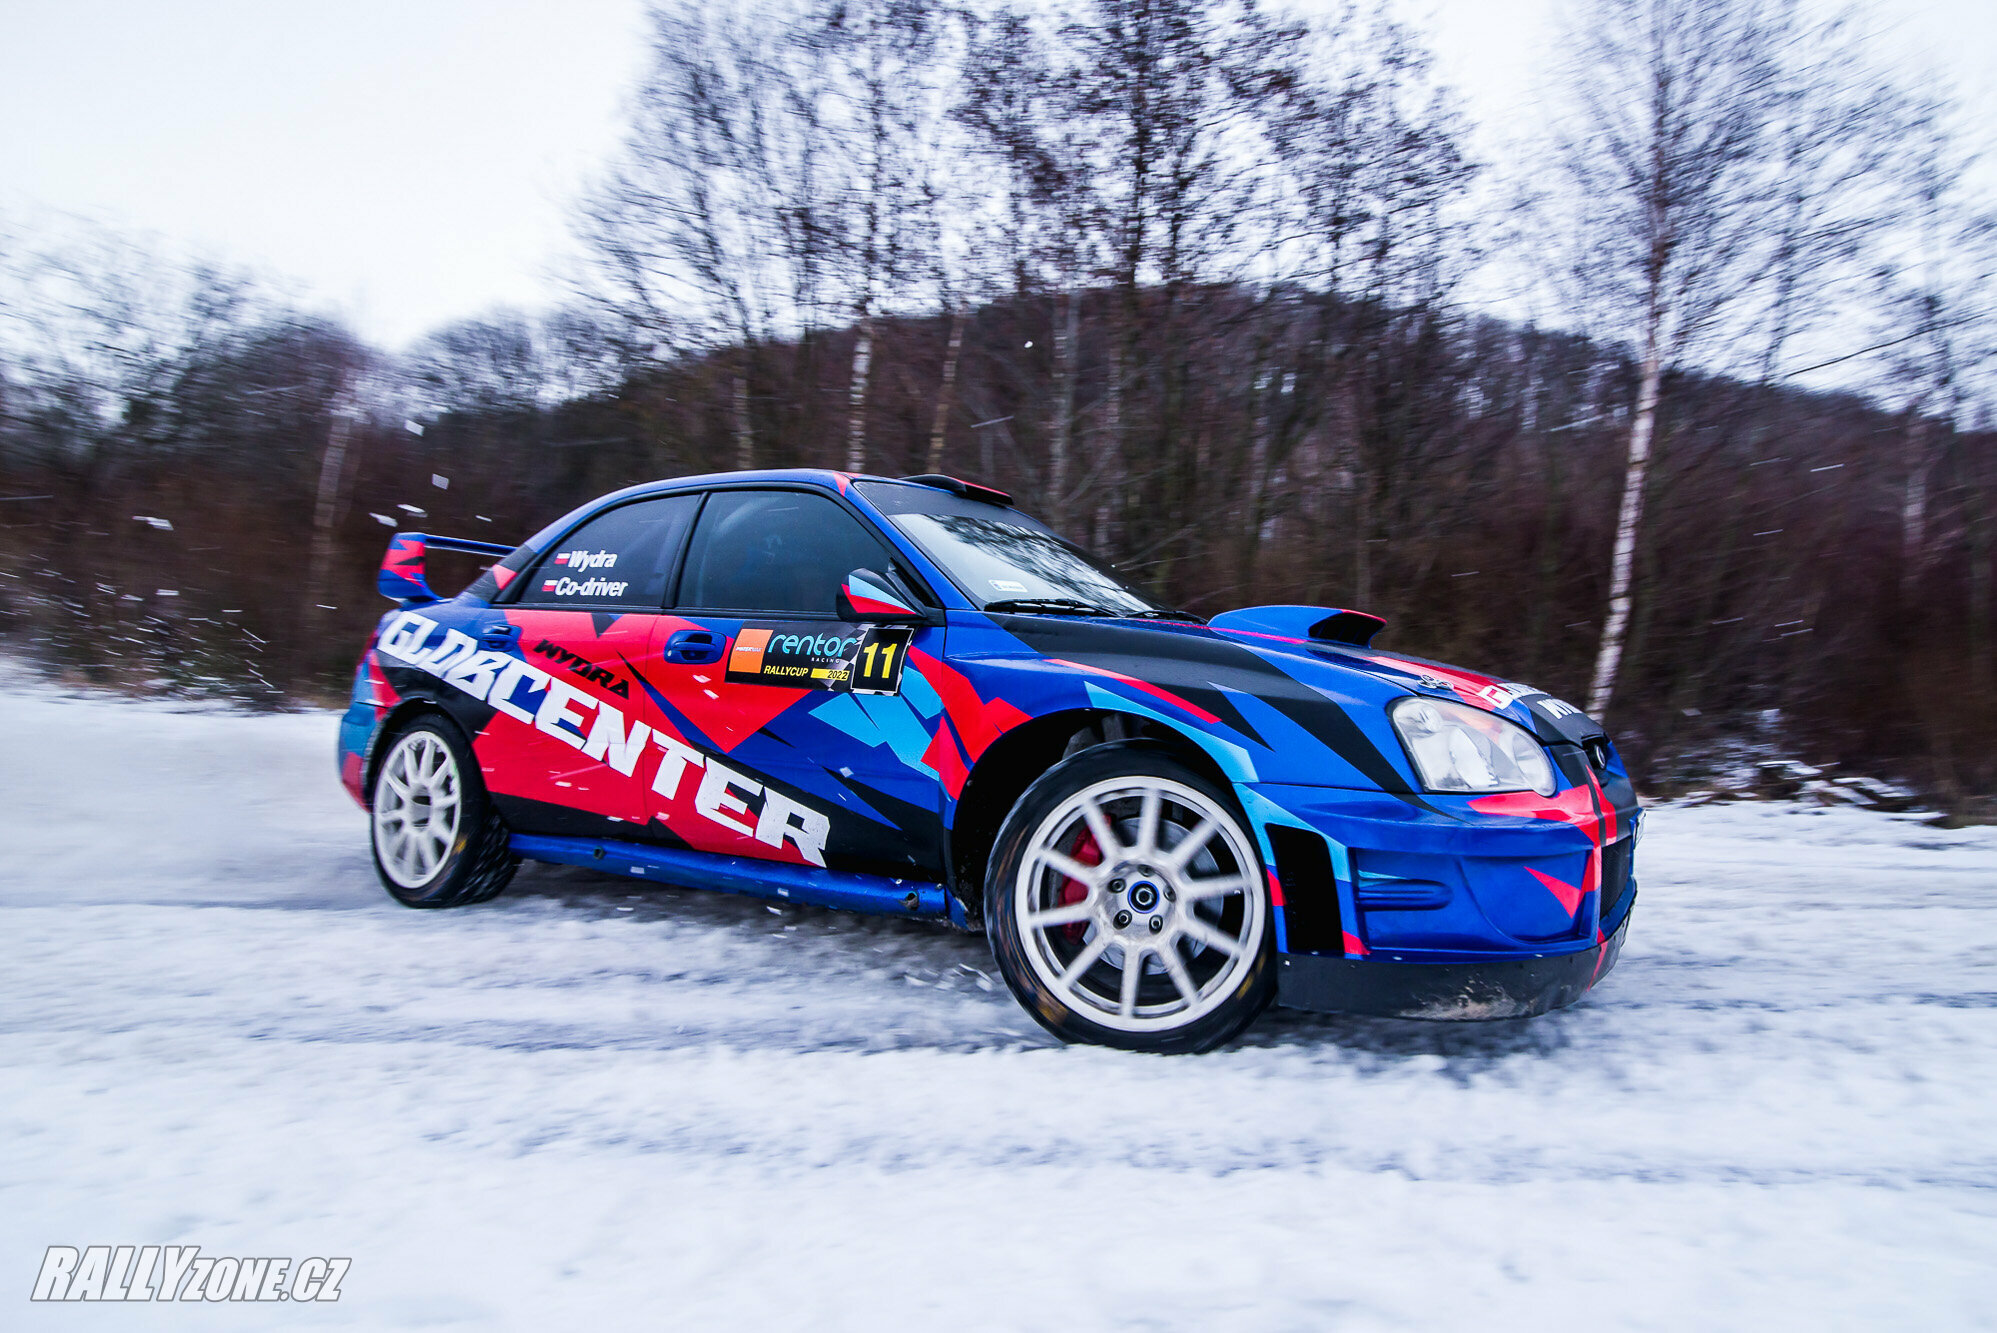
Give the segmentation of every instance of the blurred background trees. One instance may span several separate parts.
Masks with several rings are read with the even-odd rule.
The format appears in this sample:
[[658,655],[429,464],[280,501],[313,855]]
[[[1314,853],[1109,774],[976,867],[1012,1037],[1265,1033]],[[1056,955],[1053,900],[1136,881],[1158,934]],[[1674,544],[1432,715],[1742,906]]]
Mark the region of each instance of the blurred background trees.
[[[462,320],[388,356],[249,277],[83,227],[0,232],[0,633],[56,662],[105,677],[281,700],[331,695],[380,611],[371,573],[394,526],[518,541],[575,504],[626,482],[747,465],[958,472],[997,484],[1179,605],[1205,612],[1267,600],[1361,606],[1388,617],[1395,650],[1474,664],[1592,703],[1649,783],[1685,782],[1731,755],[1779,752],[1905,778],[1949,800],[1997,791],[1997,692],[1992,650],[1994,234],[1944,97],[1875,66],[1857,25],[1783,0],[1593,0],[1578,10],[1531,155],[1501,166],[1474,161],[1468,125],[1411,29],[1366,0],[1290,12],[1236,0],[987,1],[952,8],[895,0],[662,2],[624,146],[576,209],[587,263],[564,310]],[[1530,283],[1557,318],[1532,324],[1474,293],[1494,270]],[[1526,200],[1501,238],[1489,219],[1502,198]]]

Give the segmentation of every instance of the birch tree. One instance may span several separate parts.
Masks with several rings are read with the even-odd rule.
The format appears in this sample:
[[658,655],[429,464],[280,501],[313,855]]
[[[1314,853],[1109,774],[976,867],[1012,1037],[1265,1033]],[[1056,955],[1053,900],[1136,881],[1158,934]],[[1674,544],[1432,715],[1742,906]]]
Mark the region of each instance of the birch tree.
[[845,464],[848,471],[863,471],[867,461],[866,415],[877,318],[884,302],[909,296],[929,270],[934,231],[926,147],[943,115],[947,69],[938,61],[942,19],[936,7],[921,0],[835,0],[811,21],[804,40],[833,66],[822,120],[837,148],[828,166],[838,172],[827,214],[836,220],[836,241],[854,340],[848,398]]
[[1665,375],[1684,361],[1753,286],[1753,266],[1763,254],[1767,184],[1765,168],[1776,107],[1784,13],[1773,0],[1589,0],[1568,34],[1570,103],[1556,131],[1554,208],[1565,222],[1568,272],[1604,333],[1634,345],[1638,386],[1627,439],[1627,460],[1612,552],[1608,606],[1588,696],[1589,711],[1600,717],[1613,697],[1630,624],[1634,570]]
[[1099,231],[1093,227],[1096,195],[1085,157],[1084,129],[1067,114],[1067,90],[1060,74],[1059,34],[1049,34],[1026,13],[1006,8],[986,21],[970,48],[961,96],[953,114],[972,134],[981,168],[990,163],[1000,184],[992,211],[979,230],[999,271],[992,284],[1023,300],[1046,292],[1051,299],[1051,392],[1044,395],[1045,470],[1039,486],[1040,508],[1057,527],[1065,522],[1084,485],[1076,480],[1075,440],[1084,290],[1105,259]]
[[[1886,396],[1899,404],[1904,424],[1901,495],[1901,594],[1909,597],[1934,556],[1931,534],[1935,482],[1963,428],[1983,377],[1997,356],[1997,310],[1989,294],[1997,275],[1997,211],[1989,211],[1964,188],[1971,157],[1956,144],[1947,122],[1948,108],[1936,104],[1926,122],[1902,147],[1906,205],[1901,222],[1906,252],[1879,274],[1885,298]],[[1973,512],[1967,519],[1973,535],[1982,531]],[[1975,510],[1975,492],[1966,498]]]

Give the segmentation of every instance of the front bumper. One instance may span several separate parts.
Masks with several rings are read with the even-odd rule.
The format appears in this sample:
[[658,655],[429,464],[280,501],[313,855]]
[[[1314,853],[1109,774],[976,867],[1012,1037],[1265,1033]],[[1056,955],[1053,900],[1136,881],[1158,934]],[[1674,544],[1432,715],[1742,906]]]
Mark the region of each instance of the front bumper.
[[1632,910],[1625,910],[1620,926],[1604,942],[1582,951],[1549,956],[1517,957],[1467,963],[1423,963],[1305,954],[1278,954],[1278,1005],[1307,1010],[1411,1019],[1480,1020],[1530,1017],[1572,1004],[1612,970],[1626,935]]

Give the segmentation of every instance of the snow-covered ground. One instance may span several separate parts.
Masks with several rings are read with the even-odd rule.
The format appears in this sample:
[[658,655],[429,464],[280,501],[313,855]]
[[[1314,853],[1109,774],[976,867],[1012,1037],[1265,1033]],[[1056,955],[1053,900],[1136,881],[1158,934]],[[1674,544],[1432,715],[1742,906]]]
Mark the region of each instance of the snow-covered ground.
[[[983,941],[924,925],[789,908],[532,866],[492,905],[432,914],[395,907],[373,880],[362,818],[334,782],[331,715],[245,716],[11,688],[0,706],[0,1327],[902,1328],[1964,1328],[1997,1324],[1997,830],[1937,831],[1904,817],[1772,805],[1655,810],[1639,861],[1642,900],[1618,971],[1580,1006],[1525,1023],[1431,1025],[1270,1014],[1238,1048],[1198,1058],[1147,1058],[1053,1045],[998,986]],[[30,1307],[26,1299],[46,1245],[198,1243],[207,1255],[352,1256],[337,1306]]]

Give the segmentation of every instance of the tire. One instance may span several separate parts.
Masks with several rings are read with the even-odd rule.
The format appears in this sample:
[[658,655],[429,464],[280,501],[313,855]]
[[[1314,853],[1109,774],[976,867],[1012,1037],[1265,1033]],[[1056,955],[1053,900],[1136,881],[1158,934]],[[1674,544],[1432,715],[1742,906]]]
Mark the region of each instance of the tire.
[[505,889],[520,861],[509,852],[509,831],[492,806],[470,747],[456,726],[440,716],[423,716],[389,738],[369,791],[371,842],[376,870],[385,888],[399,903],[416,908],[455,907],[489,900]]
[[1016,998],[1042,1025],[1064,1040],[1158,1053],[1207,1051],[1237,1037],[1274,998],[1273,923],[1266,876],[1247,821],[1233,798],[1155,744],[1141,741],[1094,746],[1052,768],[1023,793],[1000,829],[984,887],[987,932],[1001,972]]

